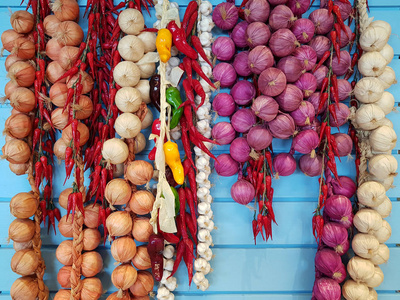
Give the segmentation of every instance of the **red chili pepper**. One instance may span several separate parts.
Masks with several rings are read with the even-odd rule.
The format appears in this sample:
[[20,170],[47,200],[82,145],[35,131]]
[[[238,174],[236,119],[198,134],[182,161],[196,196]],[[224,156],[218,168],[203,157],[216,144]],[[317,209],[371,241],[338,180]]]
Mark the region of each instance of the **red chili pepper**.
[[186,245],[188,245],[189,241],[189,239],[187,231],[185,219],[186,203],[186,194],[184,188],[181,187],[178,191],[180,204],[180,216],[182,236],[183,240]]
[[192,106],[195,107],[194,96],[194,94],[191,82],[190,81],[188,78],[185,78],[182,83],[186,96]]
[[46,120],[51,126],[54,131],[55,129],[52,122],[51,118],[48,111],[46,110],[48,109],[44,109],[43,111],[43,115]]
[[60,222],[61,217],[60,210],[58,208],[54,208],[53,211],[54,211],[54,215],[58,222],[59,220]]
[[201,67],[197,60],[191,60],[193,70],[203,79],[213,88],[216,89],[215,85],[214,85],[208,77],[203,71],[201,68]]
[[339,23],[340,26],[348,38],[350,38],[350,36],[349,36],[345,25],[342,18],[339,6],[335,5],[333,7],[333,12],[336,16],[336,20],[338,24]]
[[199,54],[203,59],[206,62],[212,67],[213,67],[212,63],[211,63],[206,54],[200,40],[198,36],[194,35],[192,35],[191,40],[193,46]]
[[48,232],[49,234],[50,226],[52,226],[54,230],[54,233],[56,233],[55,224],[55,219],[54,212],[53,210],[49,210],[48,213],[49,220],[48,225]]
[[189,21],[187,27],[184,29],[186,34],[186,38],[188,38],[191,34],[195,24],[198,18],[198,11],[196,10],[191,16]]
[[33,135],[32,144],[33,149],[35,149],[36,145],[40,138],[41,130],[38,128],[37,127],[34,131]]
[[270,216],[268,215],[264,216],[262,216],[262,221],[265,232],[265,239],[267,242],[270,237],[272,238],[272,223],[271,225],[272,220]]
[[183,29],[178,27],[175,21],[170,21],[167,26],[167,28],[172,34],[173,41],[178,50],[188,57],[192,59],[197,59],[198,57],[197,53],[196,52],[187,42],[185,33]]
[[339,100],[338,95],[335,90],[333,86],[330,87],[330,92],[332,97],[334,101],[338,108],[339,102]]
[[81,212],[84,217],[85,215],[85,213],[83,205],[83,199],[82,194],[81,192],[77,192],[76,195],[76,204],[78,208]]
[[[197,233],[197,222],[195,204],[197,207],[197,203],[195,203],[194,197],[192,192],[187,186],[185,189],[185,193],[188,205],[190,210],[190,214],[193,228],[194,228],[194,232]],[[197,244],[196,238],[194,236],[195,243]],[[197,191],[197,187],[195,184],[195,191]]]
[[182,65],[187,76],[188,82],[189,80],[190,85],[192,85],[192,78],[193,80],[192,71],[192,66],[191,59],[188,57],[184,57],[183,60]]
[[336,32],[337,36],[337,43],[340,44],[341,38],[341,33],[342,29],[341,29],[339,24],[338,23],[334,23],[334,28]]
[[330,104],[329,107],[329,112],[331,113],[333,118],[336,123],[338,122],[336,112],[334,105],[335,104]]
[[256,238],[259,232],[257,221],[254,219],[252,222],[252,226],[254,241],[256,245]]
[[326,102],[328,98],[328,93],[326,92],[324,92],[320,94],[320,102],[318,108],[318,113],[320,113],[322,109],[325,105]]
[[[265,239],[263,228],[263,223],[262,216],[263,218],[262,214],[259,213],[257,217],[257,222],[258,230],[261,234],[264,241]],[[260,201],[261,205],[263,205],[262,202],[261,203]]]
[[353,32],[350,40],[349,47],[349,52],[351,52],[353,46],[356,38],[356,33]]
[[186,247],[185,245],[187,245],[182,241],[181,240],[178,244],[176,257],[171,274],[168,278],[169,278],[175,274],[178,269],[180,263],[184,254]]
[[186,243],[186,250],[184,253],[183,258],[188,270],[189,285],[190,287],[193,277],[193,261],[195,258],[194,253],[193,255],[194,247],[193,243],[190,239],[187,245]]
[[332,149],[334,153],[339,159],[339,162],[340,160],[341,162],[340,157],[338,150],[336,141],[333,135],[332,137],[331,135],[330,140],[330,144]]
[[320,88],[321,93],[325,92],[326,88],[327,89],[329,81],[329,78],[327,77],[325,77],[322,82],[321,85],[321,90]]
[[44,225],[46,224],[47,210],[47,202],[45,200],[41,200],[39,203],[40,209],[41,207],[42,214],[42,218]]
[[178,244],[180,240],[175,234],[171,233],[162,232],[160,229],[159,232],[167,242],[174,244]]
[[43,167],[42,163],[39,161],[38,160],[35,164],[35,182],[36,188],[39,188],[41,181],[42,181]]
[[200,103],[195,110],[203,105],[205,101],[206,95],[203,88],[201,84],[198,80],[194,79],[192,81],[192,86],[197,95],[199,95],[201,97],[201,101]]
[[72,68],[68,70],[60,77],[55,81],[58,82],[63,79],[69,77],[71,77],[78,73],[79,69],[78,66],[73,66]]
[[331,15],[333,10],[333,2],[334,1],[330,0],[328,2],[328,9],[329,15]]
[[74,160],[70,160],[67,164],[66,162],[65,168],[66,166],[66,177],[64,182],[64,186],[66,182],[70,177],[70,175],[73,169],[74,165],[75,165]]
[[320,240],[320,238],[322,235],[324,225],[324,221],[322,216],[321,215],[316,213],[313,217],[312,220],[312,226],[313,234],[317,242],[318,244]]
[[329,50],[325,52],[321,58],[321,59],[318,63],[314,68],[312,72],[313,73],[320,67],[321,67],[324,62],[329,58],[331,54]]
[[197,227],[197,222],[195,219],[195,223],[194,222],[193,224],[192,218],[190,213],[186,212],[185,217],[186,224],[191,236],[193,240],[195,245],[199,244],[198,243],[197,238],[197,228],[193,225],[196,224]]
[[333,45],[338,59],[338,63],[340,63],[340,45],[337,41],[337,35],[336,31],[331,31],[330,34],[332,42]]
[[63,113],[68,106],[69,108],[69,106],[73,100],[75,91],[73,88],[69,88],[67,92],[67,98],[63,108]]
[[192,15],[196,12],[197,12],[198,6],[197,2],[195,1],[190,1],[187,6],[185,12],[182,23],[182,28],[186,31],[187,26],[190,19]]

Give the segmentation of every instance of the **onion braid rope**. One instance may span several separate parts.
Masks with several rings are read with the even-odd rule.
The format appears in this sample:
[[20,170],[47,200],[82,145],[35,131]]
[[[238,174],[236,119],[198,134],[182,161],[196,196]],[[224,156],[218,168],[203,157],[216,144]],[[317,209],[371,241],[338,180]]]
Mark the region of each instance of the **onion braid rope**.
[[[351,108],[352,113],[351,120],[352,124],[356,130],[356,132],[359,142],[358,146],[359,150],[358,155],[359,162],[358,171],[358,187],[368,182],[373,182],[375,178],[370,179],[370,175],[367,170],[369,160],[375,156],[372,150],[369,139],[371,131],[361,129],[358,125],[355,118],[355,114],[357,114],[357,105]],[[357,33],[356,37],[357,46],[360,48],[359,39],[362,34],[372,22],[373,18],[369,18],[367,12],[368,6],[366,0],[359,0],[355,2],[356,12],[356,17],[355,15]],[[372,286],[365,282],[357,282],[357,286],[359,293],[363,292],[365,296],[376,297],[376,292],[373,288],[377,287],[375,281]],[[357,203],[357,210],[356,217],[363,218],[362,212],[364,209],[364,205],[360,204],[361,197]],[[373,260],[375,261],[372,263],[383,263],[388,258],[389,253],[387,257],[381,257],[380,261]],[[343,295],[346,296],[347,281],[343,288]],[[356,74],[355,79],[357,79],[360,74],[358,70],[354,73]],[[374,268],[380,272],[382,272],[379,267],[375,265]],[[360,99],[354,99],[358,106]],[[356,249],[354,249],[355,254],[357,255]],[[392,188],[390,187],[385,187],[385,189]],[[386,214],[391,213],[388,210]],[[382,218],[387,215],[381,215]],[[383,242],[383,240],[379,240],[379,242]]]
[[[198,220],[199,230],[197,235],[200,245],[198,248],[198,256],[195,261],[194,266],[196,272],[194,275],[193,280],[197,287],[204,291],[208,289],[209,285],[209,281],[205,277],[211,270],[210,260],[213,256],[210,247],[212,245],[212,239],[211,232],[214,228],[214,224],[212,220],[213,216],[213,212],[211,208],[212,197],[210,193],[211,183],[209,179],[211,172],[210,161],[210,157],[199,148],[195,146],[195,159],[196,167],[199,171],[196,176],[197,188],[197,195],[200,203],[198,205]],[[209,139],[211,136],[211,116],[210,114],[211,106],[210,102],[211,94],[210,86],[203,80],[200,81],[206,94],[206,99],[203,106],[197,111],[197,121],[196,126],[200,133]],[[202,7],[212,6],[210,2],[199,0],[199,13],[198,22],[196,27],[197,35],[201,37],[203,33],[201,26],[202,21],[207,21],[208,18],[211,18],[209,9],[201,10]],[[210,39],[201,39],[203,48],[210,50],[205,53],[211,53],[211,44],[212,40]],[[203,72],[207,73],[210,67],[204,60],[200,60],[200,64]],[[212,36],[211,31],[213,26],[208,26],[204,34]],[[196,100],[201,100],[198,96],[196,96]],[[203,218],[207,222],[201,222]],[[208,60],[212,61],[211,55]]]

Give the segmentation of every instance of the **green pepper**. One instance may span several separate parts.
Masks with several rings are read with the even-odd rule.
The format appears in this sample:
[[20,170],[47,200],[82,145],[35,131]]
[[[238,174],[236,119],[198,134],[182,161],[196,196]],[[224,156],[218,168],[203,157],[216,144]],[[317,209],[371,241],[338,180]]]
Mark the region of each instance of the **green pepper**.
[[183,113],[183,108],[179,108],[179,107],[182,103],[179,90],[177,88],[173,87],[169,87],[166,91],[166,99],[167,103],[171,105],[172,109],[172,115],[170,123],[170,129],[171,129],[175,128],[178,124],[180,120]]
[[177,215],[179,212],[180,206],[179,195],[176,189],[172,186],[171,185],[171,189],[174,195],[175,199],[175,214]]

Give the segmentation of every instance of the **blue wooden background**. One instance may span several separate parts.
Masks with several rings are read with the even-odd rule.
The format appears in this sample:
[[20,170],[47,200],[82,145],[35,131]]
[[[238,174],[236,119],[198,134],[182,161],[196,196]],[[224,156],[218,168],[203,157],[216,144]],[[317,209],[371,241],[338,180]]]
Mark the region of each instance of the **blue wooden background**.
[[[253,214],[248,209],[235,203],[230,197],[230,187],[237,178],[222,178],[213,173],[212,180],[213,185],[212,194],[215,200],[212,206],[215,216],[215,223],[218,229],[213,232],[215,257],[212,261],[213,272],[208,277],[211,284],[210,289],[205,292],[198,291],[194,285],[188,289],[186,269],[183,265],[177,275],[179,285],[176,291],[177,299],[201,299],[220,300],[256,299],[303,300],[310,299],[314,278],[314,258],[316,246],[311,230],[311,220],[317,197],[317,179],[307,177],[297,170],[293,176],[272,181],[275,191],[274,206],[278,225],[273,228],[273,241],[266,243],[260,240],[255,247],[250,226]],[[9,212],[9,201],[17,192],[30,191],[26,176],[17,177],[9,170],[7,161],[0,161],[0,299],[12,299],[9,295],[10,286],[18,276],[11,271],[9,263],[14,252],[12,245],[7,242],[8,228],[13,219]],[[400,188],[389,190],[388,195],[393,202],[393,211],[388,219],[393,229],[393,234],[387,243],[392,253],[388,264],[381,266],[386,278],[378,289],[379,299],[388,300],[400,299],[400,295],[395,292],[400,289],[400,249],[396,246],[400,241],[400,203],[396,201],[400,195]],[[371,15],[378,19],[388,21],[392,26],[392,35],[389,42],[394,49],[395,57],[390,65],[400,77],[400,0],[370,0]],[[55,249],[64,238],[60,235],[48,234],[43,229],[43,254],[47,268],[45,278],[46,283],[53,294],[60,288],[56,279],[56,274],[61,266],[55,258]],[[110,281],[110,275],[115,266],[108,246],[97,248],[103,257],[105,268],[99,275],[107,294],[115,290]],[[21,9],[19,0],[0,0],[0,32],[10,28],[9,19],[9,7],[13,10]],[[61,164],[56,170],[54,195],[56,199],[64,188],[61,183],[65,177],[64,169]],[[355,177],[354,162],[345,160],[339,166],[339,174]],[[9,104],[0,105],[0,131],[3,130],[4,123],[10,113],[11,108]],[[0,91],[4,91],[4,86],[8,80],[4,66],[4,56],[0,60]],[[273,147],[276,152],[288,151],[289,142],[276,140]],[[400,121],[398,113],[393,113],[388,116],[392,121],[397,132],[400,132]],[[398,84],[388,90],[394,94],[398,105],[400,88]],[[178,0],[182,15],[189,0]],[[400,163],[400,145],[398,144],[393,152]],[[153,17],[144,16],[149,27],[155,20],[153,9]],[[227,150],[227,146],[214,149],[216,155]],[[85,0],[79,0],[82,10],[86,3]],[[400,177],[395,179],[395,185],[400,186]],[[210,0],[215,6],[222,0]],[[146,149],[140,156],[147,155],[150,144]],[[0,137],[0,145],[4,145],[4,137]],[[85,27],[86,20],[81,19],[81,24]],[[317,0],[313,9],[319,4]]]

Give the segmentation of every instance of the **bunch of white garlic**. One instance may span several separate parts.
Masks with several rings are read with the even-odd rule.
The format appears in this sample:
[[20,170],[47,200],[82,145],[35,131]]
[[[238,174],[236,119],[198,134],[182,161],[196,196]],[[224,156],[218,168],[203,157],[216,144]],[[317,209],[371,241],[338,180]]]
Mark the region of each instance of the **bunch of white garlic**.
[[[196,147],[194,149],[196,155],[195,162],[198,172],[196,176],[197,188],[197,196],[199,201],[198,208],[198,230],[197,239],[198,237],[197,253],[199,257],[194,261],[194,269],[196,272],[193,277],[193,281],[199,289],[203,291],[207,290],[209,286],[209,282],[205,275],[212,271],[210,261],[214,255],[209,247],[213,245],[212,240],[211,232],[214,228],[213,216],[213,212],[211,208],[212,197],[210,193],[211,183],[209,179],[211,172],[210,161],[210,157],[200,149]],[[206,54],[210,61],[212,60],[211,53],[211,45],[213,41],[211,32],[214,25],[211,18],[212,4],[208,1],[201,1],[199,8],[199,16],[197,24],[197,34],[199,37]],[[206,95],[204,103],[197,111],[197,121],[196,126],[199,132],[207,138],[211,138],[211,107],[210,98],[212,93],[211,88],[205,80],[201,79],[200,82]],[[199,57],[200,66],[205,74],[210,78],[212,74],[212,69],[209,64]],[[195,99],[196,104],[200,103],[201,97],[197,95]],[[206,147],[211,149],[211,144],[205,142]]]
[[[352,247],[356,256],[352,257],[347,266],[347,270],[351,278],[343,285],[343,295],[347,300],[360,299],[378,299],[375,289],[383,282],[384,276],[379,265],[387,262],[390,255],[389,249],[384,243],[391,237],[391,228],[389,224],[384,218],[389,216],[392,208],[392,204],[385,191],[393,187],[393,180],[397,173],[397,160],[391,154],[397,141],[397,136],[393,128],[393,123],[384,116],[394,110],[395,101],[392,94],[384,90],[396,83],[394,71],[387,65],[393,58],[393,49],[387,43],[391,33],[391,26],[385,21],[375,21],[366,26],[360,26],[364,29],[360,37],[360,45],[364,51],[358,63],[358,69],[362,75],[367,76],[357,82],[354,91],[357,100],[363,104],[356,112],[353,124],[357,129],[360,140],[361,155],[367,159],[368,166],[360,167],[360,180],[357,195],[361,208],[354,217],[353,223],[358,232],[353,238]],[[359,10],[365,22],[369,22],[366,12],[366,5],[360,5]]]

